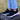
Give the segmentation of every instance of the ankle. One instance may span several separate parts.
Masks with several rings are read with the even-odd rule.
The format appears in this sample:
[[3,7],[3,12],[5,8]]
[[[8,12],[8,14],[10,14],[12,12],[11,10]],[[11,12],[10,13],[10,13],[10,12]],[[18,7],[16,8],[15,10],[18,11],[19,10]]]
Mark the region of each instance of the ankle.
[[11,11],[11,9],[7,9],[10,11]]
[[16,9],[12,9],[15,11],[16,11]]

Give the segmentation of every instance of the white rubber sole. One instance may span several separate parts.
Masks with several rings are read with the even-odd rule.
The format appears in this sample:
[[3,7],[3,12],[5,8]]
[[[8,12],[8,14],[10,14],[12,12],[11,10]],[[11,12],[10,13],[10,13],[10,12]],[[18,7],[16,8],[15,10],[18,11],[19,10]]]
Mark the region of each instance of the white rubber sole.
[[[13,17],[20,14],[19,13],[19,12],[11,16],[6,16],[9,18]],[[10,13],[5,13],[7,14],[1,14],[5,16]]]
[[19,12],[11,16],[6,16],[9,18],[13,17],[20,14],[19,13]]
[[8,17],[13,17],[19,14],[19,12],[15,14],[11,16]]

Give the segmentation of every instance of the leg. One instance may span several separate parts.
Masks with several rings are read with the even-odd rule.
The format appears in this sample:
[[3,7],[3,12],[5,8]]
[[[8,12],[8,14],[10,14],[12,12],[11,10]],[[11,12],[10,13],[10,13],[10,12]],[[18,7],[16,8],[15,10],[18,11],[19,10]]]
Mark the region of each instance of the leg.
[[12,2],[12,8],[15,12],[17,8],[17,5],[16,0],[14,0],[10,1]]
[[11,0],[8,0],[8,10],[11,11]]

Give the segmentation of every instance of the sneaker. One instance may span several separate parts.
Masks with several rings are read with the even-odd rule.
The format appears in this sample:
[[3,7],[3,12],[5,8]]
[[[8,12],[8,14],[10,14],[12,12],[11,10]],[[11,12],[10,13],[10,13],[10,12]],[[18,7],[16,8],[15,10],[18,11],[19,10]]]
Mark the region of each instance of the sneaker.
[[[6,16],[11,16],[18,13],[18,9],[16,9],[15,13],[12,9],[11,12],[11,13]],[[12,14],[12,12],[13,12],[13,13]]]
[[10,12],[7,8],[4,13],[3,11],[2,14],[8,13],[12,12],[11,11]]

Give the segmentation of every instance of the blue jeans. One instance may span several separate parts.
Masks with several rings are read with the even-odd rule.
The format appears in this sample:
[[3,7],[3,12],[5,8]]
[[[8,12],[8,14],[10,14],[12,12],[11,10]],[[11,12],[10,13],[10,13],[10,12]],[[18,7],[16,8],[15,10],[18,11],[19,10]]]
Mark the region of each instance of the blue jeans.
[[8,9],[17,9],[17,4],[16,0],[8,0]]

